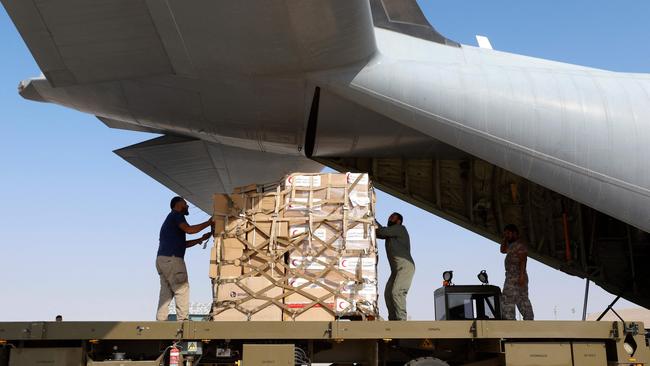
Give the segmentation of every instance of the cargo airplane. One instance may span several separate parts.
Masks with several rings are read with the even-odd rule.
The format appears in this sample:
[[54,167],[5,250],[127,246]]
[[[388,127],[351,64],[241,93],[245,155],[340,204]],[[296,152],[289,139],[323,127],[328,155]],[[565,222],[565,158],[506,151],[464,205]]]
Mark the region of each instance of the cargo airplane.
[[115,151],[120,157],[209,213],[212,194],[253,182],[274,181],[290,171],[319,171],[325,166],[341,171],[368,171],[380,189],[497,242],[504,223],[518,223],[530,244],[530,256],[565,273],[591,279],[607,290],[646,307],[650,306],[650,169],[650,75],[614,72],[495,51],[482,38],[483,47],[464,46],[441,35],[427,21],[415,0],[244,0],[233,1],[181,0],[61,0],[57,1],[1,0],[42,71],[42,76],[20,82],[19,91],[24,98],[61,105],[94,115],[110,128],[159,133],[160,137]]

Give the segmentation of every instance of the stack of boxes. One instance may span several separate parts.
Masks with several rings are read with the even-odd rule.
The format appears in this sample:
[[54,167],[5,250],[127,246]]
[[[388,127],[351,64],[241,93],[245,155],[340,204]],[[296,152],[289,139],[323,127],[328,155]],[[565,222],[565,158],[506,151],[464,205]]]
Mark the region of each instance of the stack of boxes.
[[377,253],[374,229],[374,192],[366,174],[345,173],[313,174],[296,173],[288,176],[278,185],[252,185],[238,188],[230,195],[216,195],[214,200],[215,244],[212,250],[210,271],[214,293],[213,320],[282,320],[289,321],[312,320],[332,320],[338,317],[376,318],[378,314],[377,303]]

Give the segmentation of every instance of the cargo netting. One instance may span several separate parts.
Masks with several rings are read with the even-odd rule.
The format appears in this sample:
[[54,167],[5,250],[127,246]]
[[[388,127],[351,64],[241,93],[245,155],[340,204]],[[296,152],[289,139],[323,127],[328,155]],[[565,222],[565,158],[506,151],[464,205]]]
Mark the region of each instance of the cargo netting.
[[215,243],[211,255],[210,275],[213,285],[213,298],[212,319],[216,321],[227,320],[332,320],[337,318],[374,319],[378,317],[377,296],[377,251],[375,235],[375,198],[373,188],[367,174],[345,173],[311,174],[296,173],[288,176],[278,184],[264,185],[251,185],[238,188],[230,195],[214,195]]

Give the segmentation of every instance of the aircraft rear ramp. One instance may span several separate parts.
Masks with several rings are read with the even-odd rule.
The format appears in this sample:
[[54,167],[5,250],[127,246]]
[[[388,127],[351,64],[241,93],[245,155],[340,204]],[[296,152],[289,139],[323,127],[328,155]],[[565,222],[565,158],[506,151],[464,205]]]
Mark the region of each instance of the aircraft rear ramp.
[[502,227],[510,222],[516,224],[529,243],[529,255],[538,261],[569,274],[590,279],[606,290],[644,306],[650,305],[650,268],[647,264],[650,259],[650,235],[645,232],[480,159],[470,156],[462,159],[346,158],[314,158],[320,162],[337,170],[368,172],[378,188],[500,244]]

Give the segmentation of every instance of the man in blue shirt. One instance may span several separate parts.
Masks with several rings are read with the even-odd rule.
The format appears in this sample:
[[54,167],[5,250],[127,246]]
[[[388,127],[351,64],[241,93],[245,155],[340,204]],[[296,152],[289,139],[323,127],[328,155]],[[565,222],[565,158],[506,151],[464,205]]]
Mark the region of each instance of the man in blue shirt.
[[186,249],[207,240],[213,233],[206,233],[200,239],[186,240],[186,234],[196,234],[213,224],[212,218],[202,223],[190,226],[184,218],[189,214],[189,209],[186,201],[180,197],[173,197],[170,203],[171,211],[163,223],[160,231],[159,246],[156,262],[156,266],[160,279],[161,287],[157,314],[156,319],[163,322],[168,316],[168,309],[171,299],[175,297],[177,320],[187,320],[189,308],[189,286],[187,272],[184,257]]

